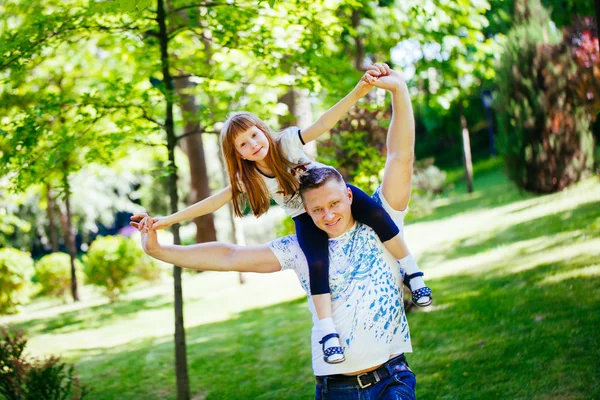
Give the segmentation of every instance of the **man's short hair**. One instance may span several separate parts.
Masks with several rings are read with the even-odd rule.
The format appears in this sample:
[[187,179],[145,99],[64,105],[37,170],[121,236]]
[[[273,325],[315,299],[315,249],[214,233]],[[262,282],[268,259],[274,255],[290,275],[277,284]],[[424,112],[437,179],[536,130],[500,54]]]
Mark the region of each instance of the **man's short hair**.
[[303,201],[305,192],[318,188],[333,180],[345,186],[345,182],[342,176],[335,168],[329,167],[321,167],[310,169],[301,177],[299,191]]

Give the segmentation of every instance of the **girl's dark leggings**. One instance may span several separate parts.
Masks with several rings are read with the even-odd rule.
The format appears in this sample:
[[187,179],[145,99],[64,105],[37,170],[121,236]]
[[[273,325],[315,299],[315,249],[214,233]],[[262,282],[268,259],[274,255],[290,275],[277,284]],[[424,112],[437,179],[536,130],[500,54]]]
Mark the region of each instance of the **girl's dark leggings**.
[[[316,226],[307,212],[294,218],[296,233],[299,244],[308,262],[311,294],[314,295],[330,293],[329,280],[329,243],[327,234]],[[399,229],[386,210],[359,188],[348,184],[353,194],[353,199],[351,210],[354,219],[371,227],[376,233],[382,242],[386,242],[394,237],[399,233]]]

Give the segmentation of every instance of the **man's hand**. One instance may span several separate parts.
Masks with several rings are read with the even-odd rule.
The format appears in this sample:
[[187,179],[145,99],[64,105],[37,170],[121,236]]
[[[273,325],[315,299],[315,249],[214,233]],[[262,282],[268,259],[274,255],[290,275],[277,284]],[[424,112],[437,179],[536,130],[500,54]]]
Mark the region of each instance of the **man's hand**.
[[131,219],[130,225],[136,228],[140,231],[141,235],[141,241],[143,249],[147,254],[151,255],[156,253],[160,248],[160,244],[158,243],[156,230],[151,229],[151,218],[145,213],[141,213],[133,216]]
[[397,92],[406,86],[405,80],[401,74],[396,71],[392,70],[389,75],[380,77],[375,80],[371,83],[373,86],[387,90],[393,93]]
[[380,77],[386,76],[390,74],[391,70],[387,64],[383,63],[376,63],[369,66],[367,70],[359,82],[356,86],[354,90],[359,97],[364,97],[373,87],[372,83],[376,81]]

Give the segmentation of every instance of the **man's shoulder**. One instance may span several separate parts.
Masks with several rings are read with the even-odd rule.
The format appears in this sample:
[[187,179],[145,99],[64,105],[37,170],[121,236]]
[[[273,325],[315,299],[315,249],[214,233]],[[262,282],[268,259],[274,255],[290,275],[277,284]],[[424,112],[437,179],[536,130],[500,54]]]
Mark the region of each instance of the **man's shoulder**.
[[296,269],[298,266],[306,264],[306,259],[299,245],[296,235],[291,235],[287,236],[281,237],[267,243],[268,246],[278,259],[281,265],[283,270],[288,269]]
[[383,195],[381,193],[381,186],[378,186],[374,193],[372,194],[372,198],[378,205],[383,207],[383,203],[382,199]]
[[397,210],[393,208],[383,194],[381,185],[377,187],[374,193],[371,197],[378,205],[382,207],[394,218],[404,218],[408,211],[408,206],[403,210]]

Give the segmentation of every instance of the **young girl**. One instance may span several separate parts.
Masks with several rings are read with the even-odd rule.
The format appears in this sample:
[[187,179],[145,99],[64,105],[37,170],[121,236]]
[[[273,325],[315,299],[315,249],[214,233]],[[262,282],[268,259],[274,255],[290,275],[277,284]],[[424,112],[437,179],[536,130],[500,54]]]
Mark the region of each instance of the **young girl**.
[[[268,212],[271,197],[275,200],[294,221],[299,244],[306,257],[309,268],[311,295],[319,320],[315,327],[323,333],[322,343],[325,362],[338,363],[345,360],[340,341],[331,317],[331,299],[329,285],[328,235],[317,228],[305,210],[298,192],[300,175],[308,169],[324,165],[308,159],[301,147],[332,128],[357,100],[367,94],[372,87],[369,83],[378,76],[387,75],[390,71],[386,64],[374,64],[367,72],[351,93],[320,117],[313,125],[303,131],[295,127],[287,128],[275,136],[266,124],[256,116],[247,112],[235,113],[228,118],[221,131],[221,144],[230,179],[230,186],[214,195],[168,217],[154,218],[151,222],[151,229],[161,229],[184,220],[192,219],[215,211],[232,200],[236,216],[242,216],[246,199],[256,217]],[[431,290],[423,283],[422,275],[409,252],[397,227],[387,212],[369,196],[354,186],[348,185],[353,194],[352,213],[355,219],[373,228],[388,250],[398,259],[406,274],[404,282],[412,291],[413,302],[419,306],[428,306],[432,301]]]

